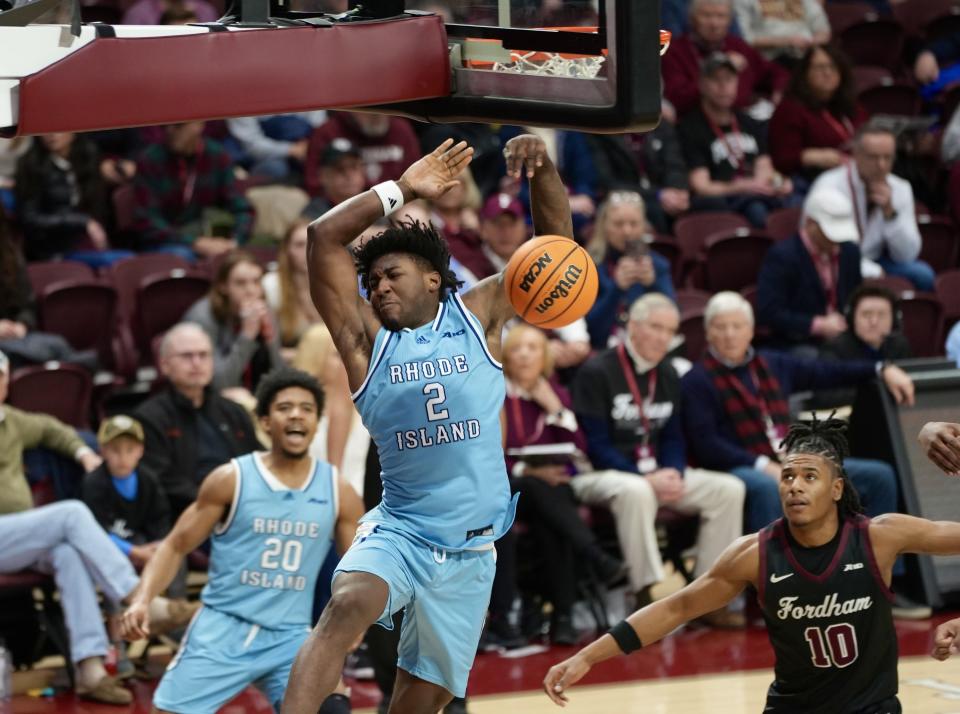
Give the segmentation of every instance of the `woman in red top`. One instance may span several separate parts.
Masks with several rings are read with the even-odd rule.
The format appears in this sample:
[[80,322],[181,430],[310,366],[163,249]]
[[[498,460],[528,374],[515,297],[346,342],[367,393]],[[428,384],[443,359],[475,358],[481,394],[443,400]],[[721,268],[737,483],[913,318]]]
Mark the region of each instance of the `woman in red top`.
[[828,45],[817,45],[809,49],[796,69],[786,93],[774,113],[770,123],[768,140],[770,153],[775,167],[782,174],[794,177],[794,184],[799,179],[804,190],[819,173],[842,164],[849,156],[851,140],[856,129],[868,118],[865,111],[856,103],[850,62],[836,49]]

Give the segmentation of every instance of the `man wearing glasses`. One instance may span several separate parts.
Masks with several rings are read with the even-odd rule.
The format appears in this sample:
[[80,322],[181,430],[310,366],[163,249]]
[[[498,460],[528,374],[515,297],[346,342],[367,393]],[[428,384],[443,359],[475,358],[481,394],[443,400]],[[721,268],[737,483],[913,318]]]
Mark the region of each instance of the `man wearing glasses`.
[[164,388],[139,406],[135,416],[143,424],[145,436],[145,451],[139,469],[154,475],[170,500],[172,517],[176,518],[196,497],[200,483],[213,469],[235,457],[263,448],[257,440],[252,420],[241,406],[221,396],[210,387],[213,376],[213,358],[211,340],[200,327],[192,323],[179,323],[166,333],[160,345],[158,366],[167,383]]

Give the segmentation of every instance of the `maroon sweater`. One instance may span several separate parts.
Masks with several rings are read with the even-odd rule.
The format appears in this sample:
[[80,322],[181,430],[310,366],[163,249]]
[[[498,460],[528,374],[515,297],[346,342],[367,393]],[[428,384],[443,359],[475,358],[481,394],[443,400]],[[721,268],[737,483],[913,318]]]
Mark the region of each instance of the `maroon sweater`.
[[405,169],[421,156],[419,144],[410,122],[403,118],[391,117],[388,131],[384,136],[372,137],[363,134],[354,119],[347,113],[331,113],[328,121],[314,129],[309,139],[308,152],[304,169],[306,189],[313,196],[322,195],[318,175],[323,151],[334,138],[346,138],[358,148],[367,174],[368,187],[384,181],[399,179]]
[[832,148],[848,152],[851,135],[849,129],[855,130],[867,120],[868,116],[862,107],[857,106],[853,116],[844,118],[827,117],[824,110],[816,110],[808,107],[794,98],[785,96],[776,109],[771,119],[768,132],[768,146],[775,168],[783,174],[792,175],[804,170],[801,161],[802,152],[809,148]]
[[[692,35],[688,33],[676,38],[663,58],[662,73],[665,96],[676,108],[678,116],[699,107],[699,90],[700,62],[709,52],[695,44]],[[784,89],[789,81],[789,76],[785,69],[767,59],[740,38],[728,35],[722,43],[721,51],[739,53],[746,58],[747,64],[740,76],[735,108],[741,109],[750,105],[758,92],[773,92]]]
[[[544,424],[546,415],[540,405],[529,399],[507,396],[504,405],[507,427],[505,450],[537,444],[548,444],[572,442],[583,452],[587,452],[586,438],[579,428],[573,433],[556,424],[548,425]],[[567,390],[551,380],[553,388],[565,408],[572,409],[572,400]],[[513,468],[518,459],[506,455],[508,474],[513,475]],[[570,469],[571,476],[576,472],[571,464]]]

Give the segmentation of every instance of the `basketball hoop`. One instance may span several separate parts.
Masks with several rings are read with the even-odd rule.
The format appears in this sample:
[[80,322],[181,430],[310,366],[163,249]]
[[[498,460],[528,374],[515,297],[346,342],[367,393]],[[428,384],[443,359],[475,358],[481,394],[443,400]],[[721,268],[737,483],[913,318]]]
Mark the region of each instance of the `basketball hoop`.
[[[587,55],[553,52],[510,50],[508,60],[489,62],[473,62],[469,64],[476,68],[484,68],[499,72],[533,75],[593,79],[598,75],[606,59],[607,51],[603,50],[601,55]],[[659,30],[660,56],[664,55],[669,48],[673,33],[667,30]],[[546,29],[569,32],[596,32],[596,27],[555,27]]]

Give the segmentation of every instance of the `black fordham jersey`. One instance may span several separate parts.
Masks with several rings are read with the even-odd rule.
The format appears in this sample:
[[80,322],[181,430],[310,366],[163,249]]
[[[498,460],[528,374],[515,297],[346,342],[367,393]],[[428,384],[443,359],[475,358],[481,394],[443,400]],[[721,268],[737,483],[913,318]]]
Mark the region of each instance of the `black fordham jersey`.
[[844,521],[834,556],[820,575],[805,571],[791,547],[782,518],[760,531],[758,595],[775,655],[775,679],[769,688],[764,712],[779,714],[896,714],[901,711],[896,695],[898,688],[897,660],[898,650],[891,609],[892,592],[882,580],[869,538],[869,519],[862,517]]

